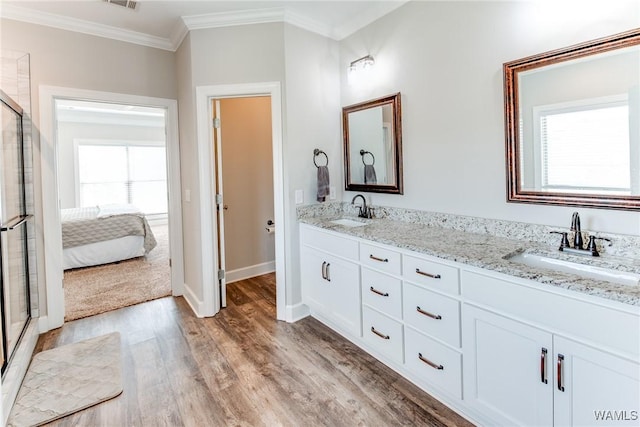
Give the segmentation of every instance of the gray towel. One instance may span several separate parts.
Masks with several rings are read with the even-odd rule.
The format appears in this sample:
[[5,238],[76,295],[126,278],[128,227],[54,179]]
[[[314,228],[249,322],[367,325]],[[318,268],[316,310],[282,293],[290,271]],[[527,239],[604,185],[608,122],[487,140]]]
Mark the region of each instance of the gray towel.
[[375,169],[373,165],[371,164],[365,164],[364,169],[364,183],[367,184],[377,184],[377,179]]
[[324,202],[327,196],[329,196],[330,191],[329,184],[329,171],[327,166],[318,166],[317,169],[317,202]]

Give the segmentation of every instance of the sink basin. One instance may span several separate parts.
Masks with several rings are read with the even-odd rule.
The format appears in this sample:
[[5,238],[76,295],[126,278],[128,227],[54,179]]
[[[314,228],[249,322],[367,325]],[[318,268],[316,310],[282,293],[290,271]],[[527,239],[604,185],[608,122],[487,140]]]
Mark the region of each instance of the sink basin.
[[533,267],[549,269],[561,272],[574,274],[582,277],[619,284],[633,286],[640,286],[640,274],[622,271],[590,265],[587,265],[525,252],[514,255],[508,258],[508,260]]
[[360,220],[345,218],[340,218],[342,219],[338,219],[329,221],[330,223],[347,227],[359,227],[363,226],[368,225],[368,223]]

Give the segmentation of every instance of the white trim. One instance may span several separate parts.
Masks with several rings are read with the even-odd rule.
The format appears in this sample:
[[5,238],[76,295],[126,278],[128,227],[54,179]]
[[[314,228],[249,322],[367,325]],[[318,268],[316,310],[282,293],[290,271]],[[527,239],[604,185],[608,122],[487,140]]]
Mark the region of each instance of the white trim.
[[183,297],[192,310],[198,318],[202,318],[206,316],[199,314],[204,312],[204,305],[205,305],[203,300],[198,299],[197,295],[192,291],[190,287],[183,283],[184,290]]
[[170,252],[172,261],[171,278],[173,295],[182,295],[184,288],[184,276],[182,226],[181,193],[177,101],[172,99],[149,97],[53,86],[39,86],[40,106],[40,143],[43,226],[44,234],[44,255],[47,316],[47,324],[46,329],[41,321],[41,332],[59,327],[64,323],[64,295],[62,287],[63,272],[62,263],[62,244],[57,175],[58,158],[55,127],[55,100],[59,98],[138,105],[162,108],[167,110],[166,121],[167,179],[168,188]]
[[175,51],[177,48],[169,39],[148,34],[102,24],[98,23],[45,12],[35,9],[17,6],[3,3],[1,7],[1,14],[2,18],[10,19],[40,25],[96,36],[170,51]]
[[[285,199],[282,113],[282,99],[280,82],[264,82],[258,83],[203,86],[196,87],[196,108],[198,152],[198,170],[201,206],[200,211],[201,260],[213,260],[217,259],[213,242],[217,242],[217,234],[215,225],[215,212],[211,197],[206,196],[213,194],[215,170],[212,151],[211,101],[215,98],[244,97],[266,95],[271,97],[274,201],[274,220],[276,224],[283,224],[276,229],[275,238],[276,302],[278,320],[286,320],[286,292],[287,280],[285,268],[285,237],[288,233],[290,223],[285,218],[289,201]],[[212,284],[217,282],[214,278],[215,263],[202,262],[201,282],[203,287],[204,310],[201,314],[205,316],[213,316],[219,311],[220,299]]]
[[300,320],[311,315],[310,308],[306,305],[302,303],[299,303],[295,305],[288,305],[286,308],[286,321],[292,323]]
[[274,272],[275,270],[275,261],[270,261],[264,263],[258,264],[229,271],[226,272],[226,283],[228,284],[239,281],[262,275]]

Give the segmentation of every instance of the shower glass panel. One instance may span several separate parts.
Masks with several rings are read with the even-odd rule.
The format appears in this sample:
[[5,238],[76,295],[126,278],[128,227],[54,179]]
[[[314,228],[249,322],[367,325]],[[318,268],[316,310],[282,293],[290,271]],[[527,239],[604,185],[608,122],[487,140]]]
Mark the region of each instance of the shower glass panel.
[[24,148],[22,134],[22,109],[0,90],[1,103],[0,118],[2,125],[0,144],[0,286],[2,293],[1,305],[2,311],[2,369],[3,373],[30,319],[29,282],[27,234],[26,225],[30,218],[25,212]]

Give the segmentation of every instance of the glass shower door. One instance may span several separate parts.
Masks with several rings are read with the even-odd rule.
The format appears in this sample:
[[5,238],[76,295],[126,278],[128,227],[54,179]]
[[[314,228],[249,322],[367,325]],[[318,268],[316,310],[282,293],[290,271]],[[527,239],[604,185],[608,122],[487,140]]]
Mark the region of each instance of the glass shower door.
[[25,195],[22,126],[22,110],[0,90],[1,100],[0,118],[2,125],[0,144],[0,287],[2,291],[1,307],[2,311],[2,343],[3,357],[2,372],[3,372],[30,318],[29,285],[27,230],[26,224],[30,217],[25,213]]

